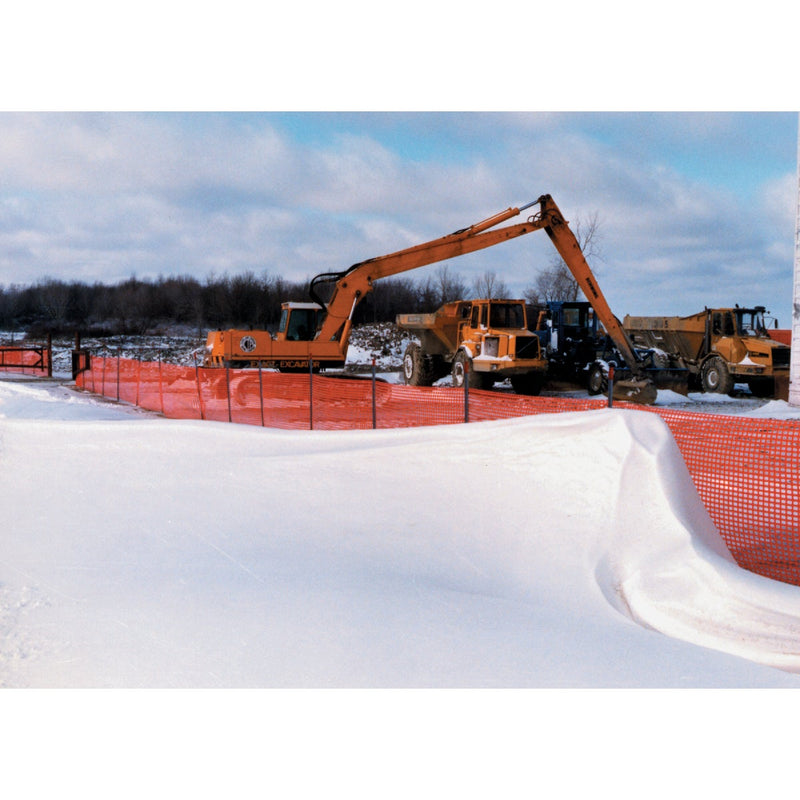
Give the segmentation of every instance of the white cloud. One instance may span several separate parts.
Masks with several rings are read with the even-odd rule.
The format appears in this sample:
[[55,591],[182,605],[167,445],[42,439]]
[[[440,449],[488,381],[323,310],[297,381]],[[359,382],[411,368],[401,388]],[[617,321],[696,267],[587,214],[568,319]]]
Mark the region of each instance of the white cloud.
[[[697,158],[690,143],[716,138],[721,153],[736,136],[736,119],[718,115],[613,116],[510,114],[364,116],[318,143],[304,143],[281,131],[269,115],[0,114],[0,284],[35,282],[42,274],[99,281],[189,273],[202,279],[212,272],[267,271],[295,281],[447,233],[548,192],[573,222],[598,213],[605,259],[596,266],[606,293],[617,313],[692,313],[726,286],[741,293],[736,302],[782,306],[785,291],[782,262],[793,250],[793,150],[781,177],[764,179],[756,196],[738,197],[730,187],[686,166]],[[467,282],[488,269],[495,270],[517,294],[554,252],[545,236],[537,235],[457,260],[452,266]],[[673,164],[670,153],[686,139],[686,163]],[[759,278],[748,285],[734,274],[755,269]],[[745,145],[736,144],[758,167],[758,153]],[[393,125],[404,134],[384,138]]]

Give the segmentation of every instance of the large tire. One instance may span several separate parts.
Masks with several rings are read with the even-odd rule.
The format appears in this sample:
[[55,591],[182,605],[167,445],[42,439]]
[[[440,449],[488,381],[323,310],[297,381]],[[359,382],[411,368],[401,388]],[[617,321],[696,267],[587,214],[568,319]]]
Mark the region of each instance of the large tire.
[[405,384],[415,386],[430,386],[433,381],[429,360],[425,355],[420,346],[416,343],[412,342],[407,347],[404,354],[402,364],[403,376]]
[[734,380],[722,358],[718,356],[713,356],[703,363],[701,370],[701,379],[703,391],[709,393],[730,394],[734,386]]
[[597,395],[603,393],[607,393],[608,389],[608,380],[607,375],[602,365],[598,364],[593,364],[589,371],[587,382],[587,390],[590,395]]
[[517,394],[533,396],[539,395],[545,382],[545,376],[544,372],[531,372],[520,375],[515,375],[510,378],[511,386]]
[[453,386],[457,388],[463,388],[466,374],[468,381],[468,386],[472,389],[480,389],[485,388],[486,384],[483,374],[477,373],[473,370],[472,360],[463,349],[458,351],[453,361],[452,369],[451,373]]

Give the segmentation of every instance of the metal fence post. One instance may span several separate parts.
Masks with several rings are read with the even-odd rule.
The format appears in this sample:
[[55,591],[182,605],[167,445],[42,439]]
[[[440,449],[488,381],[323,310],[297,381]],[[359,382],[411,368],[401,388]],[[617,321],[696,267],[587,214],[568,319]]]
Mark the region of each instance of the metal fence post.
[[265,424],[264,415],[264,401],[263,394],[262,371],[262,365],[260,360],[258,363],[259,397],[260,401],[261,425],[263,428]]
[[372,428],[376,429],[377,425],[376,422],[376,362],[374,356],[372,359]]
[[464,367],[463,377],[464,381],[464,422],[469,423],[469,373],[470,365],[468,360],[464,360]]
[[230,368],[227,364],[225,367],[226,387],[227,404],[228,412],[228,419],[229,423],[232,422],[231,396],[230,389]]
[[105,397],[105,379],[107,356],[107,348],[104,343],[103,348],[104,357],[103,355],[103,364],[101,380],[101,396]]
[[613,407],[613,388],[615,373],[615,369],[613,364],[610,364],[608,372],[608,404],[607,404],[609,408]]
[[313,431],[313,359],[309,356],[309,429]]
[[195,368],[196,380],[196,384],[198,395],[198,402],[201,420],[205,419],[204,415],[203,406],[202,394],[199,376],[199,368],[197,358],[197,354],[196,350],[193,354]]
[[118,346],[117,351],[117,388],[116,397],[118,403],[120,399],[120,372],[121,346]]
[[137,351],[137,371],[136,392],[135,405],[138,406],[140,397],[141,371],[141,351]]
[[161,413],[164,414],[163,382],[162,375],[162,355],[160,350],[158,354],[159,378],[159,395],[160,399]]

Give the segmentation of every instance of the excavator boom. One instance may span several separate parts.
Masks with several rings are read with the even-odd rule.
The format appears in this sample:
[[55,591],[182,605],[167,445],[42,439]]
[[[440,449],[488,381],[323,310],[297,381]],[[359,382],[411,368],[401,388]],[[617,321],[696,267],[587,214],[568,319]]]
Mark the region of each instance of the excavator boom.
[[656,400],[657,391],[654,383],[645,374],[643,366],[635,351],[631,341],[621,324],[612,312],[582,252],[580,245],[558,207],[550,195],[542,195],[537,202],[541,208],[535,219],[544,229],[593,308],[604,328],[623,358],[633,377],[618,383],[619,396],[643,404],[651,404]]
[[[372,290],[374,281],[444,260],[478,251],[529,233],[540,228],[542,224],[531,220],[493,230],[497,225],[518,214],[532,204],[518,208],[510,208],[470,227],[429,242],[355,264],[342,273],[323,274],[312,280],[311,289],[312,299],[327,308],[327,316],[318,338],[324,341],[335,339],[339,336],[351,318],[354,305]],[[316,292],[319,283],[335,281],[334,290],[328,302],[324,303]]]
[[[517,215],[534,204],[530,203],[519,208],[509,208],[473,225],[442,237],[392,253],[360,262],[341,272],[323,273],[312,279],[310,286],[311,304],[285,304],[280,328],[275,338],[265,331],[216,331],[208,334],[206,364],[215,366],[259,363],[289,370],[300,369],[311,360],[317,368],[344,365],[353,315],[357,305],[371,291],[376,280],[490,247],[539,229],[542,224],[532,220],[499,228],[495,227]],[[329,299],[325,300],[318,292],[324,284],[334,284]],[[292,314],[304,323],[292,322]]]

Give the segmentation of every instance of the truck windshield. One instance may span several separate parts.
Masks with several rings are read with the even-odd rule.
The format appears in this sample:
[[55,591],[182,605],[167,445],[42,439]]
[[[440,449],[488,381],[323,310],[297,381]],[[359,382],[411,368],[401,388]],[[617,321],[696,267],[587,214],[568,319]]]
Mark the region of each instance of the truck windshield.
[[766,331],[763,317],[763,313],[759,310],[740,310],[736,312],[738,332],[742,336],[752,336],[765,335]]
[[523,309],[521,305],[516,303],[496,303],[492,302],[490,309],[490,327],[501,328],[522,328],[525,326]]

